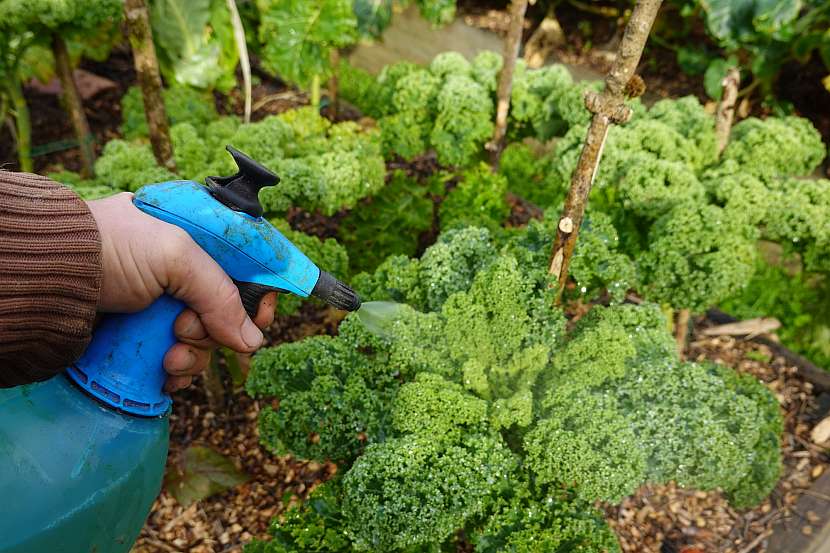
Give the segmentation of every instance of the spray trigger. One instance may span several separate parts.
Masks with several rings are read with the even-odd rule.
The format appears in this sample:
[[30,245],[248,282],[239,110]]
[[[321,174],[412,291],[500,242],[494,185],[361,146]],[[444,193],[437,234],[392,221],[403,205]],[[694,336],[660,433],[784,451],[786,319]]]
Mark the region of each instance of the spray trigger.
[[206,182],[211,194],[219,201],[234,211],[240,211],[257,218],[262,216],[263,210],[258,198],[258,194],[261,188],[276,185],[281,180],[278,176],[243,153],[229,145],[225,147],[231,155],[239,168],[237,173],[231,176],[223,177],[208,176]]

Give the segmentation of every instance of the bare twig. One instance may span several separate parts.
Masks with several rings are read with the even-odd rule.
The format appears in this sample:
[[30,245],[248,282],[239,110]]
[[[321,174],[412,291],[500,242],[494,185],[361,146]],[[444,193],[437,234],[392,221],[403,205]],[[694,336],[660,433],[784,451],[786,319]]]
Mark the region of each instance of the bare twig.
[[245,100],[244,109],[244,123],[249,123],[251,115],[252,93],[251,74],[251,70],[246,41],[244,28],[236,4],[235,0],[227,0],[231,18],[231,24],[233,28],[235,42],[239,56],[239,60],[243,78],[244,96]]
[[760,545],[762,541],[770,536],[774,532],[771,530],[767,530],[760,534],[745,547],[741,549],[738,553],[749,553],[759,545]]
[[157,57],[153,41],[146,0],[125,0],[125,10],[130,44],[133,51],[134,63],[141,90],[151,144],[157,163],[171,171],[176,170],[169,130],[169,124],[161,92],[162,88]]
[[641,0],[637,4],[629,20],[615,60],[605,82],[603,93],[587,92],[585,100],[586,107],[594,114],[576,167],[572,176],[571,185],[560,220],[550,260],[549,271],[558,281],[556,300],[558,305],[567,280],[569,266],[589,195],[601,156],[605,140],[611,123],[622,123],[631,118],[631,110],[623,103],[626,96],[635,96],[643,93],[644,85],[635,72],[650,30],[662,0]]
[[528,0],[512,0],[509,8],[510,22],[503,52],[503,63],[499,78],[497,93],[497,106],[496,121],[492,140],[485,145],[491,154],[491,164],[495,170],[498,166],[506,132],[508,114],[512,89],[512,82],[516,59],[520,48],[522,31]]
[[735,106],[738,94],[738,90],[740,83],[740,71],[736,68],[730,68],[722,83],[723,87],[722,96],[717,108],[716,119],[716,133],[718,149],[719,154],[723,151],[728,142],[735,112]]

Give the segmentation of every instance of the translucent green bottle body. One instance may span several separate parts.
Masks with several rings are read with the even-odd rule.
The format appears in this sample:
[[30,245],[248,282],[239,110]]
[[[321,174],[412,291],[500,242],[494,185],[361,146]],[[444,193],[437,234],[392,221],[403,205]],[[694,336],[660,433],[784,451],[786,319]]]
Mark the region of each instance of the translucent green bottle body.
[[43,383],[0,390],[0,503],[0,553],[125,553],[130,550],[160,489],[167,452],[169,433],[168,418],[145,418],[127,415],[103,406],[61,375]]

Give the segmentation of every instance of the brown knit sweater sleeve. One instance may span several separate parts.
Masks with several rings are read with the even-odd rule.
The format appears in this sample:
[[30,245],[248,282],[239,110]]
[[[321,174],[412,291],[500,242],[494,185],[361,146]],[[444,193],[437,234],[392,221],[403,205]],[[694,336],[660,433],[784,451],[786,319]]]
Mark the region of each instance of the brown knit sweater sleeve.
[[55,375],[81,355],[90,339],[100,291],[102,276],[100,236],[95,222],[85,203],[67,188],[44,177],[25,173],[0,171],[0,388],[43,380]]

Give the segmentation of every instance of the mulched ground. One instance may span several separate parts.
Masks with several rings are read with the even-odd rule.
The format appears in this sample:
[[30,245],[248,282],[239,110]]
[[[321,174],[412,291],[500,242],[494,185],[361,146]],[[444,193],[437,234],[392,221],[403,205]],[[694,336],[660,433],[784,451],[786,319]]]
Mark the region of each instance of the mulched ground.
[[[618,506],[605,508],[607,519],[618,535],[624,552],[655,553],[763,553],[773,525],[796,524],[805,534],[812,531],[811,523],[817,520],[815,512],[799,513],[794,508],[795,502],[830,465],[828,453],[810,442],[810,430],[830,409],[828,394],[815,395],[811,384],[799,377],[795,367],[763,345],[728,336],[705,337],[698,333],[693,337],[686,356],[691,360],[708,360],[732,366],[765,382],[779,399],[787,421],[783,441],[784,475],[769,499],[751,511],[737,512],[730,507],[719,492],[702,492],[674,486],[645,486]],[[214,413],[210,409],[199,382],[176,398],[171,423],[171,450],[167,465],[174,467],[182,450],[189,445],[207,445],[224,454],[251,477],[250,481],[234,489],[184,508],[166,492],[162,491],[132,553],[190,552],[199,553],[227,553],[241,551],[244,544],[254,538],[267,539],[270,519],[283,512],[288,505],[304,497],[317,484],[331,477],[338,469],[333,465],[273,456],[259,446],[256,420],[260,405],[241,392],[234,395],[225,413]],[[334,333],[339,317],[330,309],[306,305],[298,315],[278,318],[268,334],[275,344],[309,335]],[[288,493],[291,498],[286,504],[283,499]]]

